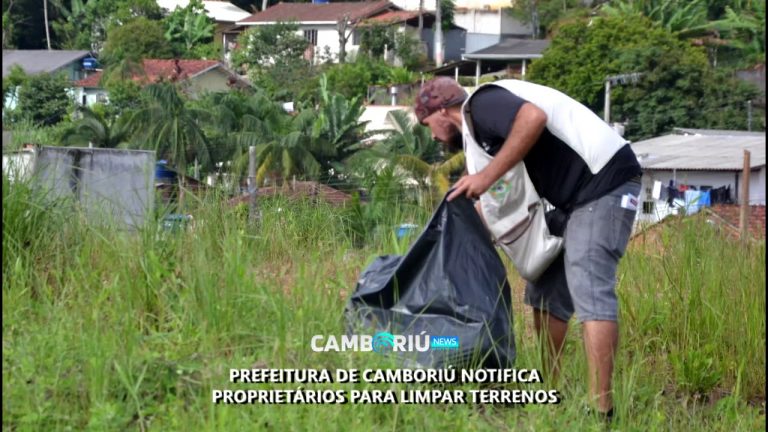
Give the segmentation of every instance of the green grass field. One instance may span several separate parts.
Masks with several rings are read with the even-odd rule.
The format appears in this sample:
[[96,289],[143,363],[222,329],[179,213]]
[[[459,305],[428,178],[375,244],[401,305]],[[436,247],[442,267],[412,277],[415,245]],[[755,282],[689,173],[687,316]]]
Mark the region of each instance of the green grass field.
[[[194,204],[195,226],[189,231],[171,235],[152,228],[132,234],[107,226],[94,226],[61,207],[47,206],[22,186],[3,187],[3,429],[23,431],[200,430],[447,430],[606,430],[605,424],[585,414],[586,368],[578,326],[574,324],[569,334],[560,383],[504,386],[508,388],[558,388],[564,399],[559,405],[496,406],[491,405],[213,405],[212,389],[294,388],[298,385],[229,384],[229,368],[374,368],[388,365],[374,353],[313,353],[309,344],[312,334],[343,334],[342,310],[361,270],[377,255],[404,252],[408,243],[395,241],[389,228],[379,232],[362,248],[349,241],[347,212],[306,203],[262,202],[262,227],[250,229],[241,209],[217,205],[213,199]],[[765,430],[765,242],[744,245],[729,239],[700,217],[667,221],[643,246],[634,241],[620,267],[621,339],[615,377],[616,419],[610,429],[623,431],[714,430],[728,431]],[[520,302],[522,285],[511,269],[518,368],[542,367],[530,315]],[[404,384],[317,384],[304,387],[322,389],[410,389]],[[423,223],[430,209],[401,211],[393,221]]]

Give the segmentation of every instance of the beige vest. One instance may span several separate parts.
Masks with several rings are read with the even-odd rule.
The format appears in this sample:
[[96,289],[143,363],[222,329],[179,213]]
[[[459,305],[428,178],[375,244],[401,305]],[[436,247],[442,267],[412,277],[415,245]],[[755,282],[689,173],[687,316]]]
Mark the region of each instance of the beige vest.
[[[562,249],[563,238],[550,235],[544,216],[544,203],[538,195],[527,173],[524,162],[520,161],[505,174],[480,197],[480,205],[486,225],[496,241],[513,262],[520,276],[529,281],[535,281],[546,270]],[[468,112],[469,98],[462,108],[462,130],[467,169],[470,174],[474,174],[482,170],[493,158],[476,143],[471,126],[472,122]]]

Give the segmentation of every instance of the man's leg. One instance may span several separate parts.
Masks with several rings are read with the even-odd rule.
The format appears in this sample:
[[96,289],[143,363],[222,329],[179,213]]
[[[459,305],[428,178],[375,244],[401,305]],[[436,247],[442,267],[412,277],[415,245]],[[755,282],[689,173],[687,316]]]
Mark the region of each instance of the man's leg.
[[598,411],[605,414],[612,409],[612,377],[615,355],[618,342],[618,323],[613,321],[584,321],[583,326],[583,334],[589,374],[589,394]]
[[541,309],[533,307],[534,325],[538,336],[542,344],[542,354],[544,361],[544,367],[546,372],[551,378],[553,384],[557,382],[560,370],[559,366],[568,327],[568,323]]
[[638,196],[640,183],[631,181],[626,183],[608,194],[572,212],[566,234],[565,273],[578,320],[583,323],[583,334],[589,374],[589,399],[598,411],[606,413],[613,409],[612,394],[612,376],[618,341],[618,301],[615,290],[617,266],[626,249],[636,211],[622,206],[622,197],[628,193]]
[[560,362],[568,326],[568,322],[574,311],[572,300],[567,285],[564,266],[564,255],[562,252],[536,282],[527,282],[525,292],[524,303],[532,307],[535,328],[541,344],[543,364],[546,378],[549,382],[555,383],[560,373]]

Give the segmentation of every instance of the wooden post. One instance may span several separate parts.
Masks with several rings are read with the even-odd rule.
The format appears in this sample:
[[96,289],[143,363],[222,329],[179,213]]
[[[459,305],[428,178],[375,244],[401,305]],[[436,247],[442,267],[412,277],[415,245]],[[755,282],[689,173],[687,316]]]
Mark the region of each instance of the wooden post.
[[610,79],[606,79],[605,84],[605,90],[604,113],[604,121],[610,125],[610,99],[611,95],[610,94],[611,86]]
[[248,178],[249,208],[249,222],[253,223],[258,222],[257,194],[256,167],[256,146],[249,146],[249,155]]
[[744,159],[742,177],[742,182],[740,196],[741,200],[740,223],[740,238],[745,241],[749,235],[749,215],[750,211],[749,200],[750,166],[750,153],[748,150],[744,150]]

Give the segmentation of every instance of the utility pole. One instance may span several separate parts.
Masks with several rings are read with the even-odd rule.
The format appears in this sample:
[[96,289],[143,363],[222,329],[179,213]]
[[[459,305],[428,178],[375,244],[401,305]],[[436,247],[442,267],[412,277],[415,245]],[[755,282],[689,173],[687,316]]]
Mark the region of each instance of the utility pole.
[[257,201],[256,162],[256,146],[249,146],[249,155],[248,178],[249,208],[249,223],[257,223],[259,219]]
[[748,150],[744,150],[744,156],[741,191],[740,192],[741,197],[740,216],[740,222],[739,226],[740,230],[740,236],[741,240],[747,240],[749,233],[749,214],[750,210],[749,203],[750,164],[750,153]]
[[604,121],[610,125],[610,96],[611,82],[608,78],[605,81],[605,90],[604,113]]
[[752,118],[753,120],[752,113],[752,100],[748,100],[747,103],[747,116],[748,114],[747,121],[747,127],[748,131],[751,131],[752,127]]
[[630,83],[635,84],[637,83],[642,75],[642,73],[634,72],[636,73],[631,73],[609,76],[605,78],[605,91],[604,114],[604,121],[610,125],[610,95],[611,85],[624,84]]
[[441,67],[443,63],[443,45],[442,22],[442,18],[440,0],[436,0],[436,13],[434,33],[434,58],[436,67]]
[[44,13],[45,29],[47,44],[47,48],[50,52],[51,46],[49,30],[49,26],[47,8],[47,0],[43,0],[44,6]]

